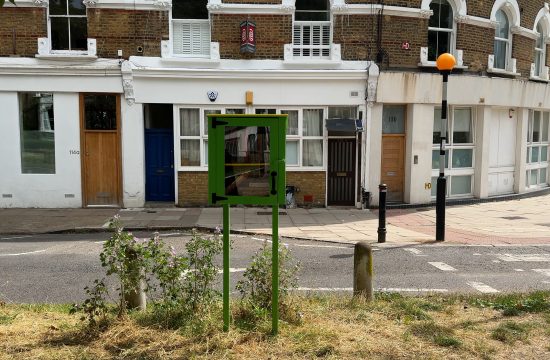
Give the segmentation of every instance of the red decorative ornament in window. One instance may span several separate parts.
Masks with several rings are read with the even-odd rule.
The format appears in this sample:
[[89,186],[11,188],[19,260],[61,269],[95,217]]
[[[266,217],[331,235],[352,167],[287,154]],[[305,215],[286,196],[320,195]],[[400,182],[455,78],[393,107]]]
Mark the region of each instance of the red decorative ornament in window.
[[255,33],[256,25],[253,21],[246,20],[246,21],[241,22],[240,26],[241,32],[241,45],[240,49],[241,53],[255,53],[256,47],[256,37]]

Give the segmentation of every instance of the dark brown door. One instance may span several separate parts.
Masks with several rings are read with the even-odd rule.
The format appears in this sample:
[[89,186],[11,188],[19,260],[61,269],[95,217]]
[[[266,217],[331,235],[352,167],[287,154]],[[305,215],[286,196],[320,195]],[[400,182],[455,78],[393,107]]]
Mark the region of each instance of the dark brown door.
[[403,202],[404,186],[404,159],[405,135],[384,135],[382,138],[382,167],[381,182],[387,185],[388,189],[387,196],[387,201],[394,202]]
[[81,137],[83,154],[82,159],[83,200],[84,206],[121,206],[121,171],[120,148],[120,123],[119,119],[120,99],[118,95],[112,94],[81,94],[80,102],[81,112],[81,126],[82,132]]
[[355,190],[356,156],[356,139],[329,139],[328,144],[328,175],[327,204],[332,205],[355,206]]

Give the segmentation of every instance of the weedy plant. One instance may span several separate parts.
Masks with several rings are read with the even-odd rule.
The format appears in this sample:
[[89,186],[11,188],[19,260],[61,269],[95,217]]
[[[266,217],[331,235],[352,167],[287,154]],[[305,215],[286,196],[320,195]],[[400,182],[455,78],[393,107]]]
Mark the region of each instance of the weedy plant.
[[[243,279],[237,283],[236,288],[241,293],[243,306],[241,317],[246,318],[248,323],[256,321],[260,319],[265,319],[271,308],[272,300],[272,252],[271,247],[264,242],[263,248],[254,254],[250,266],[243,272]],[[290,302],[289,292],[297,287],[298,281],[297,273],[300,268],[299,262],[295,261],[292,256],[291,251],[287,246],[279,245],[279,311],[281,319],[291,322],[299,322],[301,317],[298,311],[297,305]]]
[[[214,262],[215,257],[221,253],[222,245],[218,230],[212,238],[205,238],[193,230],[191,241],[186,244],[187,256],[176,254],[175,249],[167,246],[157,232],[151,239],[138,239],[131,233],[124,230],[119,218],[115,216],[111,224],[113,235],[104,243],[100,258],[102,266],[106,269],[106,275],[115,277],[118,283],[118,300],[115,306],[120,318],[127,312],[129,294],[142,286],[147,293],[157,295],[150,304],[158,318],[159,312],[167,317],[173,316],[182,319],[192,316],[196,319],[200,312],[207,304],[211,304],[217,293],[214,289],[218,268]],[[108,308],[106,300],[109,293],[104,279],[94,281],[94,286],[84,288],[88,297],[82,304],[74,304],[72,312],[84,312],[83,320],[87,320],[89,325],[94,326],[98,324],[97,320],[106,315]]]

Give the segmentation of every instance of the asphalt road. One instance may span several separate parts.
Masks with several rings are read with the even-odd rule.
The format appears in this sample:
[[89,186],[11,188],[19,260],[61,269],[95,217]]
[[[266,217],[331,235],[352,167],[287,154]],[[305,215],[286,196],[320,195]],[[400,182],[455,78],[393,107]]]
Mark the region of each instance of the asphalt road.
[[[444,243],[402,247],[375,247],[374,257],[375,267],[375,288],[380,291],[390,291],[413,294],[430,292],[445,293],[476,293],[523,292],[536,289],[550,290],[550,246],[449,246]],[[102,243],[110,234],[101,233],[97,234],[77,234],[22,236],[0,236],[0,300],[10,303],[70,303],[80,301],[85,297],[83,288],[104,274],[99,261]],[[282,239],[302,265],[299,275],[299,291],[352,291],[353,247],[339,244]],[[253,254],[262,247],[265,237],[235,235],[231,255],[232,281],[233,285],[240,279]],[[164,234],[163,238],[179,252],[183,251],[185,242],[189,237],[183,233]],[[142,238],[149,234],[136,234]]]

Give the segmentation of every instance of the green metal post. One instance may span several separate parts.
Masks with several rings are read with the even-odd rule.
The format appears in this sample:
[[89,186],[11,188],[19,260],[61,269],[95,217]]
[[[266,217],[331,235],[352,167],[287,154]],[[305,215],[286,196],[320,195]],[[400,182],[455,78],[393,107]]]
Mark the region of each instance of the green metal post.
[[224,324],[223,328],[225,332],[229,331],[230,319],[229,297],[230,291],[230,240],[229,236],[230,232],[230,219],[229,204],[224,204],[223,207],[223,314]]
[[272,332],[274,336],[278,334],[279,306],[279,250],[278,226],[279,218],[279,208],[278,203],[272,207],[272,310]]

